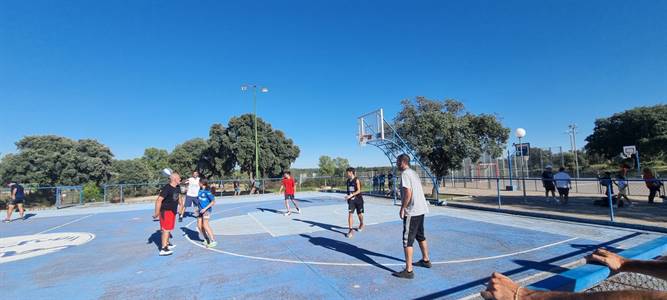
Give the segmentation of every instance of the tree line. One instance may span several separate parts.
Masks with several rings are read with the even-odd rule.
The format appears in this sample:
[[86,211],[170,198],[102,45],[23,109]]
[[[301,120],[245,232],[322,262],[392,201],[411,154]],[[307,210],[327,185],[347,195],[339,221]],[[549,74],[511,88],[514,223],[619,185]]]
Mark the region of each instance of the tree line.
[[143,156],[135,159],[116,160],[110,148],[95,140],[89,139],[75,140],[54,135],[28,136],[16,142],[17,153],[5,155],[0,162],[0,178],[1,182],[14,181],[50,186],[59,185],[82,185],[88,183],[99,185],[107,183],[142,183],[160,180],[160,170],[168,167],[183,174],[188,174],[197,169],[205,177],[219,178],[232,175],[244,175],[250,178],[278,176],[294,162],[300,153],[298,146],[280,130],[275,129],[261,118],[257,118],[259,162],[259,174],[255,174],[255,144],[253,115],[246,114],[230,119],[226,127],[221,124],[214,124],[210,127],[208,139],[195,138],[178,145],[170,152],[164,149],[152,148],[145,149]]

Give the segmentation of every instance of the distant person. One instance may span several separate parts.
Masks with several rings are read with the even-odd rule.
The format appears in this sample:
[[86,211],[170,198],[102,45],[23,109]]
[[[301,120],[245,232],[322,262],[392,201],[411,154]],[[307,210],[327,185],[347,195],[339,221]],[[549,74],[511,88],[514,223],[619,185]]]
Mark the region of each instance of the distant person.
[[161,245],[159,253],[160,256],[172,255],[174,246],[169,240],[175,224],[175,220],[179,204],[180,194],[180,189],[179,184],[181,181],[180,175],[174,171],[169,175],[170,182],[163,187],[155,203],[155,210],[153,218],[159,218],[161,231]]
[[388,173],[387,175],[387,179],[389,188],[388,187],[389,192],[388,195],[390,196],[394,194],[394,178],[392,173]]
[[208,248],[212,248],[217,246],[214,234],[210,226],[209,222],[212,212],[212,208],[215,204],[215,198],[214,194],[210,191],[209,182],[205,179],[200,179],[199,182],[200,189],[198,192],[198,200],[197,202],[199,211],[197,220],[198,224],[199,233],[205,234],[204,235],[205,240],[204,243]]
[[397,167],[402,172],[401,177],[402,187],[402,203],[399,214],[400,217],[403,221],[403,244],[405,259],[405,270],[391,274],[396,277],[410,279],[414,278],[413,265],[413,243],[417,239],[423,258],[414,265],[427,268],[432,267],[429,257],[428,246],[424,232],[424,217],[429,211],[424,192],[423,191],[420,178],[416,172],[410,168],[410,160],[409,156],[405,154],[400,154],[397,159]]
[[258,181],[253,178],[250,183],[251,187],[249,194],[251,194],[251,195],[256,193],[259,194],[259,190]]
[[364,228],[364,220],[363,216],[364,212],[364,202],[362,194],[361,183],[358,177],[356,177],[356,172],[354,168],[351,167],[346,169],[346,175],[348,178],[346,182],[347,190],[347,194],[345,198],[348,204],[348,226],[349,230],[346,236],[349,238],[353,238],[353,223],[354,225],[353,214],[356,212],[360,224],[357,230],[361,232]]
[[634,204],[633,203],[628,197],[628,182],[625,177],[621,174],[618,174],[614,182],[617,186],[618,187],[617,204],[620,208],[625,206],[630,207]]
[[384,192],[385,190],[385,176],[386,175],[382,174],[380,175],[379,176],[379,192]]
[[377,174],[376,176],[375,174],[372,178],[373,192],[377,192],[378,191],[379,181]]
[[599,176],[599,181],[600,185],[606,188],[605,193],[605,194],[608,198],[611,194],[612,198],[614,195],[614,191],[612,182],[611,173],[611,172],[606,171],[600,178]]
[[551,165],[547,165],[541,176],[544,189],[545,189],[545,197],[549,198],[549,193],[550,191],[552,195],[552,199],[555,200],[555,191],[554,176],[553,172],[552,167]]
[[660,195],[660,191],[663,184],[654,174],[649,168],[644,168],[643,171],[643,178],[645,182],[646,186],[649,190],[648,203],[652,204],[656,195]]
[[11,222],[11,217],[15,209],[18,208],[19,212],[19,219],[24,219],[24,212],[25,192],[23,187],[19,184],[14,182],[15,183],[8,183],[8,187],[10,188],[10,200],[7,206],[7,215],[5,220],[4,218],[5,223]]
[[234,192],[234,196],[236,196],[240,195],[241,191],[240,184],[241,183],[237,180],[236,179],[233,183]]
[[567,172],[565,172],[565,167],[560,167],[558,173],[554,174],[553,178],[555,182],[559,195],[559,199],[561,204],[566,205],[569,200],[569,193],[571,186],[571,178]]
[[280,189],[278,193],[282,193],[283,189],[285,190],[284,199],[285,203],[286,211],[283,215],[287,216],[291,215],[291,210],[289,204],[290,200],[296,208],[296,213],[300,214],[301,212],[300,208],[299,208],[295,199],[295,194],[296,188],[295,181],[290,172],[286,171],[283,176]]
[[197,202],[198,200],[198,195],[200,187],[199,182],[200,180],[198,171],[194,171],[191,177],[186,180],[187,189],[184,204],[180,209],[179,223],[181,222],[188,207],[193,207],[193,216],[196,217],[198,216],[197,207],[199,206]]
[[[537,291],[522,287],[509,278],[499,273],[493,273],[486,290],[479,294],[485,299],[507,300],[522,299],[561,300],[621,300],[644,299],[667,299],[667,292],[663,291],[637,290],[606,291],[602,292],[583,292],[579,293],[554,291]],[[610,269],[612,273],[630,272],[642,274],[665,280],[667,280],[667,261],[661,260],[636,260],[626,259],[612,252],[602,249],[598,249],[593,254],[588,257],[589,261],[602,263]]]

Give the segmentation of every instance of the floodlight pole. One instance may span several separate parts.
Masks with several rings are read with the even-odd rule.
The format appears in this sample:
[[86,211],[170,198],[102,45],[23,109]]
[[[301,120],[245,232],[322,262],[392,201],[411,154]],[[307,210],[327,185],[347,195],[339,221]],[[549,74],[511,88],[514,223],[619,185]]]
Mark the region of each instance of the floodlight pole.
[[[254,125],[255,145],[255,171],[254,177],[255,181],[259,175],[259,165],[258,163],[259,159],[258,136],[257,108],[256,102],[257,92],[257,84],[245,84],[241,86],[241,90],[245,92],[250,86],[253,91],[253,114],[254,122],[253,120]],[[260,91],[267,94],[268,90],[266,87],[262,87]]]
[[518,137],[519,143],[520,154],[521,158],[522,170],[522,183],[523,187],[522,188],[524,201],[526,198],[526,184],[525,180],[526,174],[524,170],[525,166],[526,168],[526,163],[524,159],[524,154],[522,141],[522,137]]

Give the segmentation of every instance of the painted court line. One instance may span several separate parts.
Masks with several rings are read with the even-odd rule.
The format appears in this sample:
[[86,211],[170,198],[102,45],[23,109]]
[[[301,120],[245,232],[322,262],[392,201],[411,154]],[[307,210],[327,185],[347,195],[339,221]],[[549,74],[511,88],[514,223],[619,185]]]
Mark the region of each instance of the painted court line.
[[48,229],[37,233],[37,234],[41,234],[58,229],[71,224],[75,223],[92,216],[96,214],[92,214],[74,220]]
[[268,233],[273,237],[276,237],[276,235],[275,235],[265,226],[250,213],[246,214],[251,218],[259,225]]

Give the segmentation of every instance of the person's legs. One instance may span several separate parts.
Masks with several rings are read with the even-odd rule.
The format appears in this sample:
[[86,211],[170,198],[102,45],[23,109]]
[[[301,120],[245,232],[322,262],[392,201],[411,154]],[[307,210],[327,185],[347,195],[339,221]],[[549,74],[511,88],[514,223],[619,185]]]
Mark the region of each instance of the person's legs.
[[348,226],[349,230],[347,234],[347,237],[350,238],[353,236],[353,210],[350,210],[348,214]]
[[7,215],[5,221],[10,221],[11,219],[11,215],[12,215],[15,208],[15,205],[10,202],[7,209]]
[[161,239],[161,249],[167,249],[167,248],[169,244],[170,231],[168,230],[162,230]]
[[364,225],[364,220],[363,213],[359,213],[357,214],[360,224],[358,228],[359,231],[362,231],[363,230],[365,226]]
[[22,218],[24,217],[24,210],[23,203],[18,203],[17,205],[19,212],[19,217]]
[[649,188],[649,192],[648,201],[649,203],[653,203],[654,201],[654,199],[658,190],[657,188],[651,187],[653,188]]
[[413,270],[413,264],[412,266],[413,260],[413,247],[411,246],[407,247],[404,247],[404,252],[406,264],[405,270],[408,272],[412,272]]
[[206,233],[203,227],[203,218],[197,218],[197,226],[198,232],[197,237],[199,240],[199,234],[205,235],[204,236],[204,240],[207,244],[208,242],[208,241],[206,237]]
[[425,239],[423,240],[418,242],[422,255],[422,260],[426,262],[430,262],[429,252],[428,245],[427,241]]
[[289,201],[287,196],[285,196],[285,200],[284,200],[286,211],[284,214],[287,215],[291,214],[290,206],[289,205]]
[[295,199],[294,195],[290,195],[289,198],[292,202],[292,203],[296,209],[298,213],[300,213],[300,209],[297,204],[297,200]]
[[564,203],[562,204],[567,204],[569,200],[569,190],[571,189],[567,188],[564,188]]
[[211,215],[207,213],[207,215],[203,217],[204,222],[203,226],[207,236],[210,242],[209,241],[210,244],[215,243],[215,238],[211,227],[210,226],[210,221],[209,223],[210,216]]

